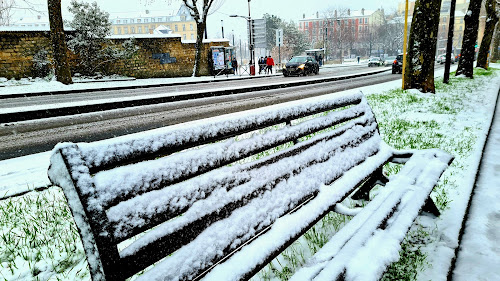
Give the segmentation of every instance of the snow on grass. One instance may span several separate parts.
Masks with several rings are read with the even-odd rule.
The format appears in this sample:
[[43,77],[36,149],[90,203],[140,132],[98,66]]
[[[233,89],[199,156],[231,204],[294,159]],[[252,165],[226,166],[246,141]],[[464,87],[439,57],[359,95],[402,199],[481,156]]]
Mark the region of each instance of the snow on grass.
[[[457,235],[472,186],[491,117],[492,107],[499,87],[498,70],[491,69],[487,71],[476,70],[474,80],[452,76],[450,86],[437,82],[437,95],[425,94],[415,91],[405,91],[375,87],[365,93],[379,123],[382,138],[390,145],[398,149],[440,148],[449,152],[457,158],[446,171],[432,195],[443,214],[438,218],[421,216],[401,247],[406,251],[401,260],[390,268],[384,279],[389,280],[399,279],[412,280],[445,280],[449,264],[457,244]],[[0,201],[0,279],[15,280],[90,280],[88,270],[79,236],[61,190],[54,187],[47,190]],[[331,213],[285,251],[253,279],[258,280],[286,280],[339,229],[348,221],[349,217]],[[399,165],[385,166],[386,173],[392,174],[399,170]],[[344,204],[352,206],[352,201]]]

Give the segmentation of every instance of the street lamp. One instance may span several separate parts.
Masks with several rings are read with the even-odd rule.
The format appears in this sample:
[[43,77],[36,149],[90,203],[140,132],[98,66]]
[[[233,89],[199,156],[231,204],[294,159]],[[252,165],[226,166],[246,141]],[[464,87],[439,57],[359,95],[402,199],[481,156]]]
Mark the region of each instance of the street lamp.
[[221,26],[222,34],[222,38],[224,38],[224,29],[223,20],[221,20]]
[[252,28],[251,24],[252,20],[251,19],[250,8],[250,4],[251,0],[248,0],[248,7],[249,13],[248,17],[239,15],[229,15],[229,17],[238,17],[246,19],[248,23],[249,37],[249,41],[250,61],[250,69],[251,75],[255,75],[254,57],[254,47],[252,43]]

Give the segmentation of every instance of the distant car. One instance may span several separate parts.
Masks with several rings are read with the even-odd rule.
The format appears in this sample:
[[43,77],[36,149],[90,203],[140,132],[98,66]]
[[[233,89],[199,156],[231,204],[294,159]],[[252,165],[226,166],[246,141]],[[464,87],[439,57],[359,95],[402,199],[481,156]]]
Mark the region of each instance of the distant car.
[[368,67],[381,66],[385,65],[384,64],[384,61],[379,57],[373,57],[369,59],[368,63]]
[[392,74],[401,73],[402,73],[403,56],[402,52],[401,54],[398,54],[392,64]]
[[[444,64],[446,61],[446,54],[442,54],[438,56],[436,60],[437,63]],[[451,59],[450,60],[453,65],[455,62],[455,56],[452,52],[451,57]]]
[[391,66],[394,60],[396,60],[396,56],[389,56],[385,58],[384,61],[384,65],[387,66]]
[[314,57],[310,56],[295,56],[289,61],[285,64],[282,71],[285,77],[292,75],[307,75],[312,73],[317,74],[319,73],[319,64]]

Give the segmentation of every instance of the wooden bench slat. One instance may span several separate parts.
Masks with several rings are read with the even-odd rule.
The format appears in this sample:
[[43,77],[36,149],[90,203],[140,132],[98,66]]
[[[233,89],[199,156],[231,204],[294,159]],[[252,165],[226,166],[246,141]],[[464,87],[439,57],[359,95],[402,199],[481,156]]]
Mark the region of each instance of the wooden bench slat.
[[[352,164],[356,165],[361,161],[365,161],[368,156],[372,155],[378,151],[379,137],[376,135],[355,148],[348,148],[327,161],[306,168],[298,175],[290,178],[285,182],[280,182],[271,190],[267,192],[264,198],[256,198],[236,210],[226,219],[221,220],[213,224],[200,234],[192,242],[173,253],[171,257],[161,263],[173,264],[171,269],[181,267],[181,263],[189,263],[191,272],[179,272],[179,280],[188,279],[196,275],[206,267],[211,265],[211,260],[223,255],[225,249],[230,246],[234,248],[248,239],[255,233],[269,225],[275,220],[286,213],[306,197],[317,191],[319,187],[326,182],[332,181],[346,172]],[[158,237],[164,230],[161,226],[146,234],[144,242],[140,239],[132,244],[130,249],[125,249],[120,255],[128,255],[132,253],[137,253],[140,248],[149,243],[148,236]],[[339,163],[346,163],[345,167],[340,166],[325,173],[325,167],[335,166]],[[145,249],[142,254],[135,258],[140,260],[148,255]],[[214,251],[209,248],[215,245],[219,251]],[[340,193],[337,198],[341,198],[346,194]],[[173,277],[172,272],[165,275]],[[153,270],[161,266],[157,265]]]
[[[274,169],[275,173],[271,178],[260,178],[260,181],[267,183],[276,181],[293,171],[298,171],[304,166],[312,164],[311,159],[317,159],[319,155],[312,153],[308,158],[302,157],[301,161],[296,161],[288,166],[267,164],[265,168],[247,170],[248,166],[252,166],[256,164],[238,165],[222,170],[215,178],[226,178],[231,184],[226,183],[221,185],[220,180],[212,181],[213,174],[208,174],[195,179],[172,186],[168,186],[162,191],[153,191],[123,202],[109,209],[108,214],[110,221],[115,227],[114,236],[121,240],[128,238],[141,232],[143,228],[150,228],[160,222],[180,215],[188,209],[195,200],[200,200],[213,193],[222,192],[225,196],[228,191],[238,184],[244,184],[252,177],[257,178],[268,169]],[[372,135],[376,130],[376,124],[362,129],[354,123],[350,126],[326,133],[281,152],[257,162],[269,162],[268,159],[282,159],[290,156],[288,152],[300,150],[304,147],[307,148],[312,144],[331,139],[336,136],[357,127],[359,132],[355,135],[344,139],[345,143],[338,144],[337,146],[359,144],[354,140],[363,139],[366,134]],[[136,220],[145,227],[136,229],[133,224]],[[258,189],[264,190],[266,185],[247,191],[248,195]],[[285,170],[281,174],[278,168],[272,168],[281,166]],[[237,200],[228,197],[225,201]],[[224,201],[216,200],[219,204]],[[218,206],[216,201],[213,206]]]
[[151,159],[201,145],[218,141],[278,124],[323,112],[351,105],[356,105],[362,101],[363,95],[359,94],[339,96],[335,99],[319,101],[318,100],[298,103],[294,107],[286,106],[276,106],[271,110],[260,110],[244,118],[232,117],[202,125],[197,122],[191,122],[188,126],[184,123],[182,127],[177,125],[152,131],[146,136],[140,137],[135,134],[89,144],[80,145],[81,149],[91,173],[95,171],[108,169],[131,162],[136,162]]
[[[95,183],[99,196],[96,200],[101,200],[104,208],[115,205],[116,201],[120,202],[125,199],[130,198],[148,191],[159,189],[165,186],[174,184],[253,155],[313,133],[348,121],[352,119],[362,117],[355,121],[358,125],[369,119],[373,120],[373,116],[360,117],[368,110],[366,104],[347,109],[340,113],[333,112],[326,116],[317,118],[289,128],[283,128],[278,131],[273,131],[248,139],[236,142],[232,141],[216,144],[158,159],[139,163],[97,173],[95,177]],[[134,174],[134,178],[122,175]]]

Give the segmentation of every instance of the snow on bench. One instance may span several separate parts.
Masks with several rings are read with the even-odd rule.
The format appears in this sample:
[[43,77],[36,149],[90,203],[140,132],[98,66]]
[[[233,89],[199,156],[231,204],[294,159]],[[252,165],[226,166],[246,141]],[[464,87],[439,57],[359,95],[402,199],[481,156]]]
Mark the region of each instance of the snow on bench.
[[[391,179],[375,198],[296,274],[295,280],[335,280],[337,275],[349,280],[376,280],[390,263],[398,259],[399,245],[419,212],[426,204],[433,188],[453,158],[447,153],[437,150],[399,152],[392,149],[381,140],[375,118],[364,96],[360,94],[333,95],[294,102],[172,126],[122,137],[90,143],[65,143],[55,146],[48,173],[50,180],[63,189],[81,236],[93,280],[123,280],[144,270],[138,280],[239,280],[251,277],[331,211],[339,210],[339,202],[350,196],[365,197],[376,184],[385,184],[387,180],[382,173],[382,166],[391,161],[406,164],[398,175]],[[287,149],[274,149],[288,144]],[[363,257],[370,257],[369,265]]]

